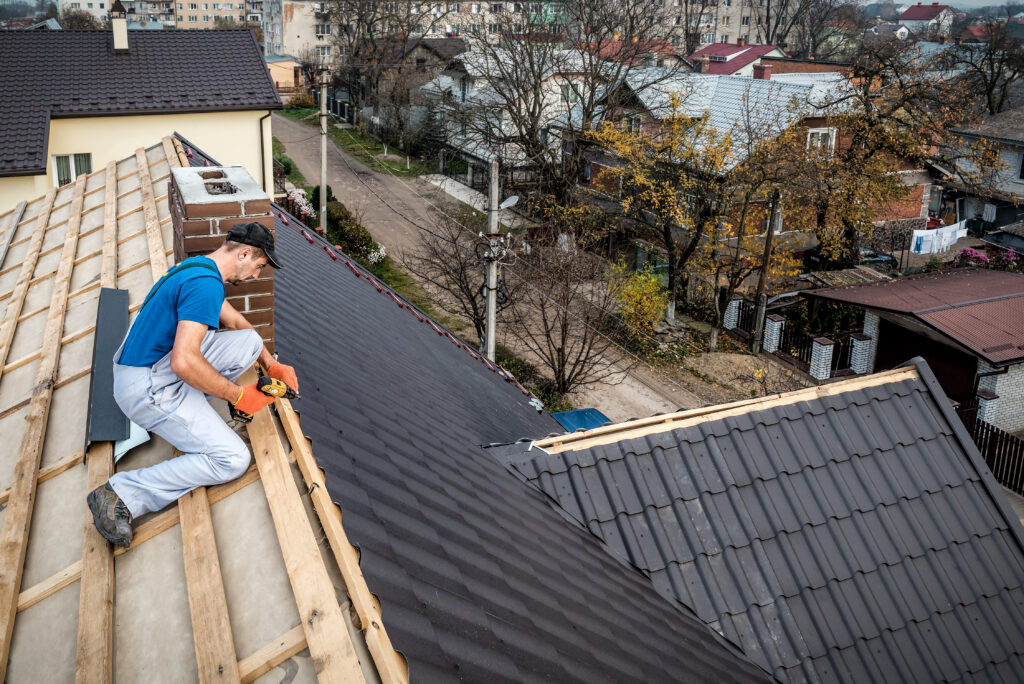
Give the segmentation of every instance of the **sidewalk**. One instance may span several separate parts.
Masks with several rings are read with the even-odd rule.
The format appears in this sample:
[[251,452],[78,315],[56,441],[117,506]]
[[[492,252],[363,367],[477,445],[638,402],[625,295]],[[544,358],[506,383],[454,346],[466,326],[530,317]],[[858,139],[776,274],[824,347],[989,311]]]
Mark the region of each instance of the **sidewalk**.
[[[482,212],[487,212],[488,199],[485,194],[475,190],[446,176],[439,174],[432,174],[420,177],[425,181],[435,186],[453,198]],[[499,212],[499,223],[509,227],[516,228],[530,226],[533,222],[509,208]]]

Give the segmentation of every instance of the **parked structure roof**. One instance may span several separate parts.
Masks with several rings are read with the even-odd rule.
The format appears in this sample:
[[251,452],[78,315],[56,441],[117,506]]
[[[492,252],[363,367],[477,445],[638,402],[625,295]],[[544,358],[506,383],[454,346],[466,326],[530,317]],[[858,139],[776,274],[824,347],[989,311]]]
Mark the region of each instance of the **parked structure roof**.
[[50,119],[59,118],[271,109],[282,106],[251,30],[129,31],[127,52],[114,52],[111,31],[74,31],[7,31],[0,42],[0,63],[10,66],[0,71],[0,88],[6,95],[0,103],[0,177],[45,173]]
[[867,308],[912,315],[992,364],[1002,365],[1024,359],[1024,275],[994,270],[963,269],[948,272],[917,275],[892,281],[813,290],[803,293],[808,296],[842,302]]
[[649,573],[661,592],[692,607],[707,623],[741,644],[747,654],[781,682],[1018,681],[1024,676],[1024,549],[1021,526],[927,366],[921,360],[917,366],[778,396],[668,415],[493,450],[581,525],[605,541],[610,550]]

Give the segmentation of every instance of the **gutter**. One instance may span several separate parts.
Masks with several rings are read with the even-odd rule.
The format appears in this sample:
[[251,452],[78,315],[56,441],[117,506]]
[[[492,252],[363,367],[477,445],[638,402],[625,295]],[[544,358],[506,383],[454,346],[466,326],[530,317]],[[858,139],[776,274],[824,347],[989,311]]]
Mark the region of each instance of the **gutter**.
[[[265,144],[262,124],[264,120],[271,116],[272,111],[267,109],[267,113],[258,120],[260,145],[261,182],[264,192],[266,189],[266,171],[265,148]],[[269,196],[273,197],[272,191]]]

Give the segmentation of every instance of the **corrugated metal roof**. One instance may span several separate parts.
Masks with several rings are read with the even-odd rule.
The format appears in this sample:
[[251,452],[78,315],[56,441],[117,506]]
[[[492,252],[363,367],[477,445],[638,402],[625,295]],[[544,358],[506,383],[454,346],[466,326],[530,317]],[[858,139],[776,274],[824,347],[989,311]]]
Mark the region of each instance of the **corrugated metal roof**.
[[663,600],[645,575],[605,553],[599,540],[566,520],[562,512],[477,445],[561,431],[551,416],[537,412],[521,391],[396,300],[347,268],[343,257],[333,261],[318,239],[302,237],[291,218],[289,227],[277,221],[277,247],[288,267],[275,273],[275,341],[282,358],[295,365],[303,390],[295,404],[331,491],[342,510],[348,538],[360,548],[360,566],[370,590],[379,597],[391,643],[408,659],[412,681],[533,682],[763,681],[764,673],[683,607]]
[[0,63],[9,67],[0,70],[0,89],[5,95],[0,104],[0,176],[45,173],[49,119],[61,117],[265,109],[281,108],[279,99],[251,30],[152,31],[128,32],[129,51],[114,53],[110,30],[98,31],[5,31],[0,42]]
[[924,274],[889,281],[807,291],[802,294],[864,307],[913,315],[992,363],[1004,363],[1024,357],[1024,348],[1017,346],[1024,343],[1024,275],[995,270],[963,269],[948,272]]
[[848,391],[830,385],[833,395],[798,401],[781,398],[717,420],[713,413],[685,427],[554,454],[508,446],[503,458],[628,561],[647,571],[664,595],[678,599],[741,646],[752,659],[784,682],[1019,681],[1024,677],[1024,558],[1019,525],[927,367],[919,367],[921,375],[901,374],[901,379],[867,388],[853,380]]

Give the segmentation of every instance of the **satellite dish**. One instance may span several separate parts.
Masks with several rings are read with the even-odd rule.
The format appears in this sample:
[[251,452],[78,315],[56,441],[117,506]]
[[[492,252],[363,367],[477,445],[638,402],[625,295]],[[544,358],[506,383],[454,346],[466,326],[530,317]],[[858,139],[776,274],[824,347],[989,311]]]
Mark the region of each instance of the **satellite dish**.
[[516,205],[519,200],[519,196],[511,196],[499,204],[499,209],[506,209]]

